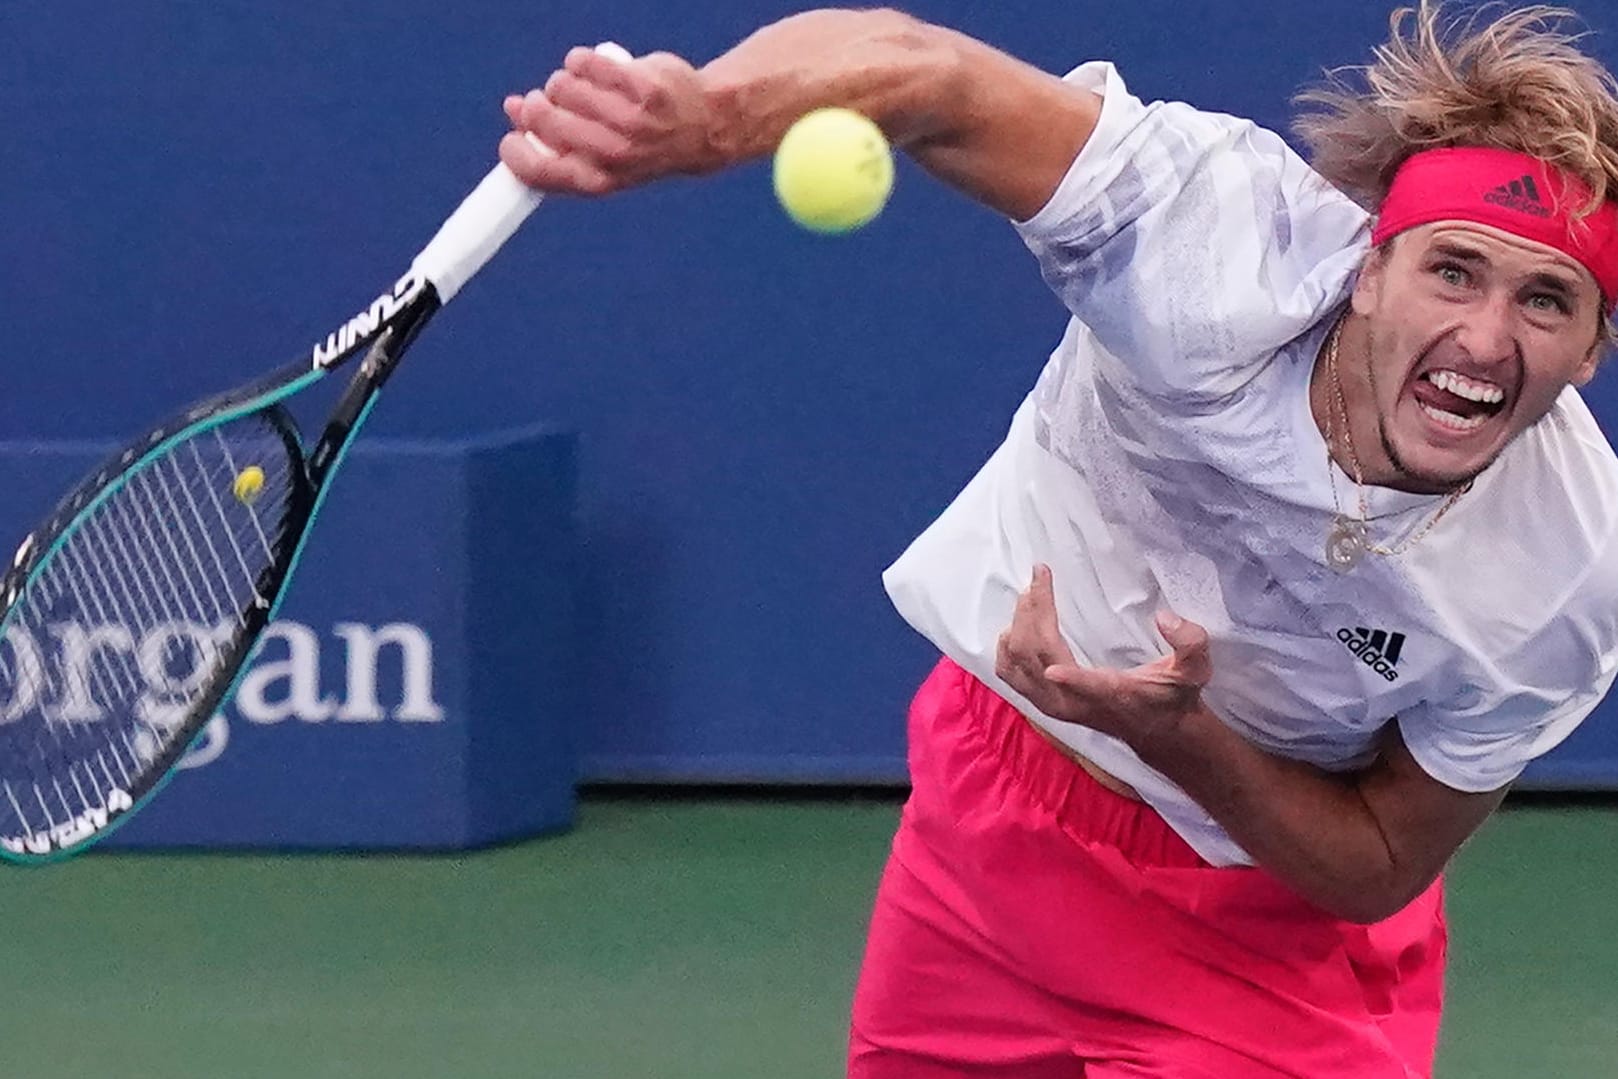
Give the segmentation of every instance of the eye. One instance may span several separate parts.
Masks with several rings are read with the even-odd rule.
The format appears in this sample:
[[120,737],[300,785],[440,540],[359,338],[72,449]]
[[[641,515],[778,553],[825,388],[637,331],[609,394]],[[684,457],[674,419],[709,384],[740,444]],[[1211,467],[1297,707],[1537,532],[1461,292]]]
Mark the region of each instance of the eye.
[[1536,311],[1566,315],[1570,313],[1570,308],[1566,300],[1558,294],[1550,293],[1537,293],[1528,297],[1528,305]]
[[1444,262],[1434,267],[1434,273],[1447,285],[1457,288],[1463,287],[1470,283],[1471,279],[1470,273],[1458,264],[1451,262]]

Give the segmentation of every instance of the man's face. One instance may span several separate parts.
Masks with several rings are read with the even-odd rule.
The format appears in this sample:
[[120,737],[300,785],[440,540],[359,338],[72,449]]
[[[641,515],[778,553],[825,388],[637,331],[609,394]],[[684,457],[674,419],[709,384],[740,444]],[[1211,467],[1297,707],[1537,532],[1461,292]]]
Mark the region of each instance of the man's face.
[[1382,452],[1403,480],[1395,485],[1434,492],[1456,488],[1483,471],[1511,440],[1543,416],[1566,386],[1583,384],[1595,372],[1603,304],[1592,274],[1574,260],[1554,249],[1487,226],[1458,222],[1440,222],[1407,231],[1370,257],[1353,293],[1353,310],[1368,321],[1369,369],[1354,372],[1344,360],[1343,379],[1373,402]]

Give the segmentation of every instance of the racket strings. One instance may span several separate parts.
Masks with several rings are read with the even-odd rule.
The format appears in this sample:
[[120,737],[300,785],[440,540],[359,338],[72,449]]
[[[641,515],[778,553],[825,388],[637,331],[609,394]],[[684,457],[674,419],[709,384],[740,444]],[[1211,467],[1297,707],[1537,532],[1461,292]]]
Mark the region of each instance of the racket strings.
[[[109,795],[141,792],[159,760],[165,760],[210,717],[194,714],[217,688],[215,678],[253,610],[268,608],[267,572],[290,539],[288,514],[302,477],[284,428],[260,413],[199,430],[110,483],[110,491],[60,535],[7,615],[0,639],[0,838],[51,833],[88,816],[110,813]],[[237,481],[251,467],[256,481],[243,490]]]

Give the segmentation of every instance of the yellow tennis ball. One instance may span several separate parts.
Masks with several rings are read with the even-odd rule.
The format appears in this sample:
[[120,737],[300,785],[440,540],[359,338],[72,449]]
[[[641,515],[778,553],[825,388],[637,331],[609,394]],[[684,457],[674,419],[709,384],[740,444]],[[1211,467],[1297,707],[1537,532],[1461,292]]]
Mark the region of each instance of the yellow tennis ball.
[[250,505],[258,498],[264,485],[265,477],[263,470],[258,465],[250,465],[242,470],[236,477],[233,486],[234,496],[243,503]]
[[790,127],[776,150],[773,165],[774,188],[778,199],[792,219],[808,230],[830,234],[848,232],[869,222],[881,212],[890,194],[894,178],[894,165],[890,147],[880,128],[868,118],[848,108],[828,107],[808,112]]

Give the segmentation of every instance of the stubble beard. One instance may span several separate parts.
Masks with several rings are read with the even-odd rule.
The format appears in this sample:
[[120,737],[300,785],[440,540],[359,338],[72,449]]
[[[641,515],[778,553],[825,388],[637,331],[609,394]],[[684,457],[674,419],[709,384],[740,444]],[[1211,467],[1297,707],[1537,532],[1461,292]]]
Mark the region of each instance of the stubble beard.
[[1388,417],[1381,409],[1379,403],[1380,397],[1374,358],[1382,349],[1374,327],[1367,334],[1367,374],[1371,395],[1372,407],[1376,410],[1378,439],[1382,450],[1397,475],[1395,481],[1386,485],[1416,493],[1433,494],[1449,494],[1468,486],[1498,459],[1499,449],[1478,467],[1460,475],[1424,472],[1410,465],[1402,456],[1391,439],[1388,427]]

